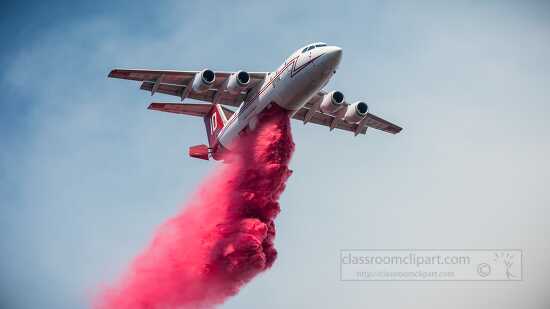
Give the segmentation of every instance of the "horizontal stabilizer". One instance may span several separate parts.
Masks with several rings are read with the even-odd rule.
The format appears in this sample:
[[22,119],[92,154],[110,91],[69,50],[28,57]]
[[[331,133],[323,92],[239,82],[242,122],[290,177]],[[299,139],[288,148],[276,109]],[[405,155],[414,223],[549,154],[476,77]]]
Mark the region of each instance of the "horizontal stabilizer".
[[147,109],[166,112],[196,116],[203,117],[207,115],[212,107],[212,104],[204,104],[182,103],[151,103]]
[[[160,103],[154,102],[149,105],[148,109],[179,114],[183,114],[188,115],[202,117],[207,116],[214,105],[213,104],[179,103]],[[227,119],[228,119],[235,113],[231,110],[223,106],[220,106],[224,113]]]
[[202,145],[197,145],[189,147],[189,156],[205,160],[209,160],[209,149],[207,145],[201,144]]

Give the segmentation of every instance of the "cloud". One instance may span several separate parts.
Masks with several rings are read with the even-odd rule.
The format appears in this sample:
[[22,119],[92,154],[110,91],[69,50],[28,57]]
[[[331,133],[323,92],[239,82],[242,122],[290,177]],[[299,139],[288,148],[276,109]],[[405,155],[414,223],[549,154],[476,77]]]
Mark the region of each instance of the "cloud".
[[[283,198],[276,243],[280,254],[273,270],[245,289],[227,308],[253,307],[257,295],[273,290],[272,308],[312,305],[338,307],[401,306],[410,299],[421,299],[424,306],[484,307],[487,300],[542,308],[548,249],[543,235],[548,234],[545,180],[548,176],[548,127],[545,118],[548,113],[548,21],[543,4],[426,4],[351,2],[336,5],[237,2],[204,5],[173,2],[144,6],[132,2],[79,16],[54,19],[2,55],[4,66],[0,80],[4,93],[1,118],[0,187],[3,213],[0,222],[4,238],[0,244],[1,299],[13,308],[45,306],[59,308],[85,307],[97,283],[118,277],[129,260],[146,245],[154,228],[177,210],[211,165],[186,158],[186,146],[204,142],[202,123],[186,118],[147,111],[148,94],[138,90],[138,84],[105,78],[112,67],[236,70],[268,71],[278,66],[285,56],[308,42],[322,40],[344,47],[343,64],[329,88],[342,90],[349,99],[367,99],[372,111],[405,126],[403,133],[394,137],[371,131],[364,139],[294,122],[294,134],[297,146],[293,164],[295,170]],[[442,291],[440,285],[388,287],[340,284],[336,279],[335,253],[346,247],[488,247],[522,247],[526,253],[526,265],[537,270],[522,289],[503,295],[501,286],[486,285],[464,298],[464,284]],[[316,207],[316,220],[304,226],[302,218],[310,213],[311,207]],[[154,100],[174,100],[162,95]]]

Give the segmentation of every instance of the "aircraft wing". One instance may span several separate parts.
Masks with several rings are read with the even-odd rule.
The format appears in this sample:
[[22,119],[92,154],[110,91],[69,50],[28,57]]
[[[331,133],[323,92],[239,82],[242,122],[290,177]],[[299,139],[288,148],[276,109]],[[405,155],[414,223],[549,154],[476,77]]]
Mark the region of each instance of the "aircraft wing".
[[355,124],[350,124],[344,121],[343,119],[348,103],[344,103],[346,107],[341,109],[333,115],[324,113],[319,109],[323,96],[328,93],[324,91],[320,91],[298,111],[294,114],[293,118],[299,120],[304,121],[304,123],[310,122],[329,127],[331,130],[335,128],[347,131],[354,132],[355,135],[362,134],[366,134],[367,128],[370,127],[393,134],[399,133],[402,129],[402,128],[369,112],[363,120]]
[[225,90],[225,81],[235,72],[215,72],[215,80],[212,86],[206,91],[199,93],[193,91],[191,85],[195,76],[200,71],[183,71],[161,70],[120,69],[114,69],[109,73],[108,77],[133,80],[142,82],[139,89],[150,91],[152,95],[156,92],[180,97],[182,101],[186,98],[209,102],[214,102],[215,99],[217,103],[233,106],[239,106],[247,95],[248,90],[252,89],[266,77],[268,72],[249,72],[250,78],[250,84],[240,94],[232,95]]

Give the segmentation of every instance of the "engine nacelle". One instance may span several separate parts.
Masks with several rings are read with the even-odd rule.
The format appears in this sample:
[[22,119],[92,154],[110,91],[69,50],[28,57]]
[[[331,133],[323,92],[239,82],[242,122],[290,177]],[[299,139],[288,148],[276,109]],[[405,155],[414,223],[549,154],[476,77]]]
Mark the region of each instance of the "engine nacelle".
[[250,81],[250,75],[245,71],[238,71],[230,76],[227,85],[227,89],[230,94],[234,95],[239,94],[242,90],[246,88]]
[[366,117],[368,111],[368,107],[367,103],[360,101],[357,102],[352,104],[348,106],[347,110],[344,117],[344,120],[349,123],[356,123],[360,121],[364,118]]
[[192,86],[192,90],[195,92],[200,93],[205,91],[209,89],[210,86],[214,83],[215,79],[215,74],[212,70],[208,69],[204,69],[204,70],[196,74],[193,81]]
[[333,114],[335,113],[343,107],[344,101],[344,96],[342,92],[338,91],[333,91],[323,96],[320,106],[321,111],[328,114]]

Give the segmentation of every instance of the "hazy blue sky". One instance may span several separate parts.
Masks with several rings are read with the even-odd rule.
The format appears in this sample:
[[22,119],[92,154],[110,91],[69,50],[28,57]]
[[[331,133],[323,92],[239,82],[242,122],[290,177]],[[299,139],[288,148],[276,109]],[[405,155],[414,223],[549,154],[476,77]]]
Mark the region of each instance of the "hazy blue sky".
[[[159,1],[95,1],[76,4],[72,1],[28,1],[4,6],[0,14],[0,88],[1,92],[0,141],[0,308],[84,308],[98,288],[121,275],[129,261],[148,243],[155,228],[178,210],[194,188],[216,164],[187,158],[187,146],[205,142],[203,123],[199,120],[145,110],[152,98],[135,83],[105,78],[111,67],[272,71],[293,51],[309,42],[322,41],[343,47],[344,54],[340,69],[328,88],[342,90],[349,99],[366,99],[372,111],[405,127],[397,137],[374,131],[361,137],[294,122],[296,150],[292,165],[295,171],[281,200],[282,211],[277,220],[279,258],[272,269],[257,278],[223,308],[302,308],[306,307],[341,308],[548,308],[547,281],[550,277],[550,194],[547,189],[550,176],[550,62],[550,5],[544,1],[413,1],[391,2],[357,1],[225,1],[221,2]],[[524,282],[339,282],[337,256],[342,248],[521,248],[525,254]],[[156,100],[176,101],[171,97],[157,95]]]

